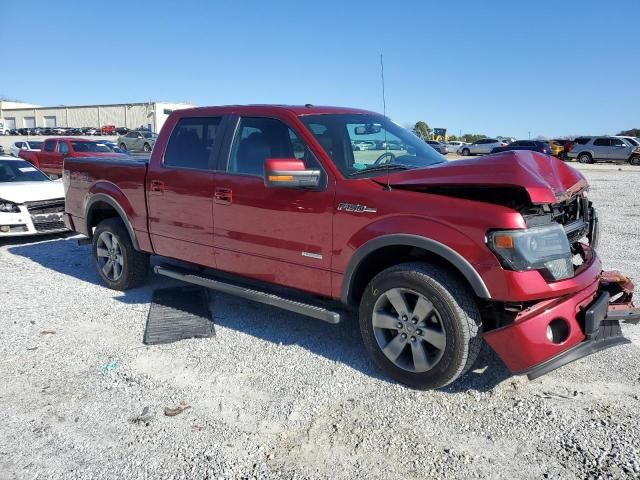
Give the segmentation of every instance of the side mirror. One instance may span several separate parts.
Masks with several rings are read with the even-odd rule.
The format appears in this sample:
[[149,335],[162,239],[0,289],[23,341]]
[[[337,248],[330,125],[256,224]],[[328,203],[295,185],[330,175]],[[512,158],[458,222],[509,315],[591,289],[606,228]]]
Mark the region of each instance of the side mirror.
[[273,188],[315,188],[319,187],[321,179],[321,174],[320,170],[307,170],[303,161],[295,158],[286,158],[282,159],[274,158],[264,160],[264,183],[266,187]]

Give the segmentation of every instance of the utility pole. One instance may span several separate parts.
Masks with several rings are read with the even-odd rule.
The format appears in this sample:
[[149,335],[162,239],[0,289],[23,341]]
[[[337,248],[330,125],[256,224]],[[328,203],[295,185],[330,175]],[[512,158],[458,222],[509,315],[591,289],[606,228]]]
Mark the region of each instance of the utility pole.
[[531,133],[532,132],[528,131],[528,139],[532,138],[531,137]]

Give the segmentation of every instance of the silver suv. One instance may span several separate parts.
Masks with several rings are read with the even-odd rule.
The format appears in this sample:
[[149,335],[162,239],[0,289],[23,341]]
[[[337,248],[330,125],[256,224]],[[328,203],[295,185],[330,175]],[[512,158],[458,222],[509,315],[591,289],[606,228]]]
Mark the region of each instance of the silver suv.
[[575,139],[574,146],[568,154],[569,159],[576,159],[581,163],[592,163],[598,161],[621,162],[629,162],[630,164],[640,166],[640,147],[625,139],[617,137],[603,136],[598,137],[579,137]]
[[505,146],[507,145],[507,143],[496,139],[488,138],[484,138],[472,143],[473,144],[467,144],[460,147],[457,152],[465,156],[479,154],[489,154],[495,148]]
[[143,152],[148,153],[152,150],[157,138],[157,134],[147,131],[143,131],[133,130],[124,135],[121,135],[117,140],[117,144],[120,149],[126,152]]

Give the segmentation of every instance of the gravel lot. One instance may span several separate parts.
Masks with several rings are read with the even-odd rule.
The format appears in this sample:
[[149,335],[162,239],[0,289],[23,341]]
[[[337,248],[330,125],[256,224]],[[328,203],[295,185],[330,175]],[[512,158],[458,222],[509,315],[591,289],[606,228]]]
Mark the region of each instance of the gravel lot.
[[[152,289],[173,283],[155,276],[147,287],[120,294],[102,287],[92,266],[89,246],[79,246],[68,237],[0,243],[0,379],[0,410],[4,413],[0,434],[0,475],[1,479],[270,478],[640,478],[640,327],[623,327],[634,343],[599,353],[531,382],[524,377],[513,377],[487,348],[474,370],[456,384],[440,391],[416,392],[382,379],[367,360],[355,321],[334,326],[220,294],[213,295],[216,337],[161,346],[142,346],[142,337]],[[640,280],[640,168],[611,165],[582,166],[592,185],[591,195],[600,210],[603,231],[600,252],[606,268],[617,268]],[[177,416],[166,416],[163,409],[183,403],[190,407]]]

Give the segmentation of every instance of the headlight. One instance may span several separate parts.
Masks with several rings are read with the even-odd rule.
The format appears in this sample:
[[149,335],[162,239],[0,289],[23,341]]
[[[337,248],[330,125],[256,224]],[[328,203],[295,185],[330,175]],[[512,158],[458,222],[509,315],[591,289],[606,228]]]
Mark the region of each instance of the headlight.
[[574,272],[570,247],[564,228],[558,222],[549,225],[520,230],[496,231],[489,232],[487,236],[489,248],[494,252],[504,268],[518,271],[539,270],[545,279],[555,281],[570,278]]
[[9,213],[18,213],[21,211],[20,210],[17,204],[4,200],[0,199],[0,212]]

